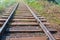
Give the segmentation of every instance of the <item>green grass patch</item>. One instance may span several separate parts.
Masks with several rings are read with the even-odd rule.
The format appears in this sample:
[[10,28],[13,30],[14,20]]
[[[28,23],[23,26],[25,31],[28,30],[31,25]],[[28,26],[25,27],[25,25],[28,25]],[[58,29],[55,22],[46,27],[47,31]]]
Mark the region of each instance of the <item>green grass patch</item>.
[[28,4],[29,5],[36,9],[37,10],[41,11],[41,9],[42,11],[44,7],[40,4],[39,5],[38,1],[34,0],[26,0]]
[[6,8],[14,4],[15,3],[17,2],[14,0],[0,0],[0,12],[1,12]]

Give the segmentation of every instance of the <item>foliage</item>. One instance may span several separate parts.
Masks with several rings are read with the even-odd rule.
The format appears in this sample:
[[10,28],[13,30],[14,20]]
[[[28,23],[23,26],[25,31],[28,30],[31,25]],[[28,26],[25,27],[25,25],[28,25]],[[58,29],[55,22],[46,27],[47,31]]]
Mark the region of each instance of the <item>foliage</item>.
[[15,0],[5,0],[4,3],[5,6],[9,6],[15,3]]
[[1,12],[7,7],[15,3],[17,1],[13,0],[0,0],[0,12]]
[[27,3],[34,8],[41,11],[43,10],[43,6],[40,4],[39,4],[37,0],[27,0]]
[[60,4],[60,0],[56,0],[56,2]]

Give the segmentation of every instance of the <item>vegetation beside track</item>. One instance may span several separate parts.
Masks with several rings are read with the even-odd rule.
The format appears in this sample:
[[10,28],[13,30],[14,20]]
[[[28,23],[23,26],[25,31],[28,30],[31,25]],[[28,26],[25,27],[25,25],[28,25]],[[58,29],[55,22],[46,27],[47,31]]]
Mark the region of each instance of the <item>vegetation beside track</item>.
[[15,3],[17,1],[13,0],[0,0],[0,13],[6,8]]
[[32,7],[39,12],[39,14],[47,18],[51,23],[55,24],[60,25],[60,5],[56,4],[52,2],[51,3],[46,0],[25,0],[26,3],[28,3],[28,5]]

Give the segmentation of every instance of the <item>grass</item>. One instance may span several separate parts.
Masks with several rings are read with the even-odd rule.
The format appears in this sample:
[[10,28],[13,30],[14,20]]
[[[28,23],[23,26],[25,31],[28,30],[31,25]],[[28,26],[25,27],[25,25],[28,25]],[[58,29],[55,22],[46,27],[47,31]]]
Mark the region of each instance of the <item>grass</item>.
[[12,5],[17,1],[13,0],[0,0],[0,13],[6,8]]
[[[32,1],[32,0],[31,1],[31,2],[28,0],[25,1],[29,4],[27,5],[29,5],[39,12],[39,14],[47,18],[50,22],[55,23],[59,25],[60,25],[60,19],[59,16],[60,18],[59,14],[60,16],[60,5],[55,4],[51,2],[50,4],[48,1],[42,0],[37,1],[37,0]],[[58,13],[59,15],[57,15]]]
[[34,1],[36,0],[30,2],[28,1],[27,3],[34,8],[41,11],[41,9],[42,11],[44,7],[40,4],[39,5],[38,1]]
[[0,13],[6,8],[0,5]]

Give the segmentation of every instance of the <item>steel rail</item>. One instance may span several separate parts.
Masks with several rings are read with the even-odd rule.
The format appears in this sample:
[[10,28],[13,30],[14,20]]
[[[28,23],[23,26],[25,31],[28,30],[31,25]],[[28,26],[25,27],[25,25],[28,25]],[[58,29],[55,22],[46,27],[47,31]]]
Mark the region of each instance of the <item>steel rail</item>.
[[1,34],[5,31],[6,27],[6,26],[12,17],[12,16],[17,8],[19,3],[17,3],[15,7],[9,16],[4,23],[0,29],[0,34]]
[[30,11],[39,24],[39,25],[48,37],[49,39],[50,40],[56,40],[49,31],[46,27],[36,15],[27,4],[23,1],[23,2],[27,7]]

